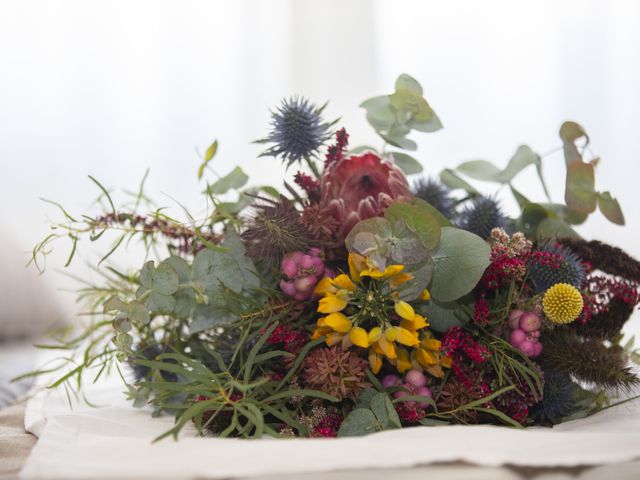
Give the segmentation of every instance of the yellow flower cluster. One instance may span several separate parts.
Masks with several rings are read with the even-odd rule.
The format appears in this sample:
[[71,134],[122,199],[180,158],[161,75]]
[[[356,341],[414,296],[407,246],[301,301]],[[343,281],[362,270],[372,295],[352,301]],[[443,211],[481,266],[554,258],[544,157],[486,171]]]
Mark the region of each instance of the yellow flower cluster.
[[544,313],[552,322],[560,324],[565,324],[573,322],[581,314],[583,307],[583,299],[581,293],[572,285],[565,283],[558,283],[549,288],[545,293],[542,300]]
[[[327,315],[318,319],[312,339],[324,337],[328,346],[341,343],[345,349],[353,345],[370,351],[368,356],[371,369],[375,374],[381,369],[383,357],[392,362],[400,372],[420,366],[438,377],[443,374],[440,365],[449,366],[450,360],[440,355],[440,342],[432,337],[426,329],[428,325],[426,318],[415,312],[412,306],[399,298],[398,288],[414,277],[404,271],[404,265],[391,265],[380,271],[368,258],[353,253],[349,255],[349,275],[341,274],[334,278],[323,278],[316,287],[315,293],[320,296],[318,311]],[[429,300],[429,293],[426,289],[419,298],[424,301]],[[401,346],[412,348],[411,354]],[[365,283],[365,278],[371,279]]]

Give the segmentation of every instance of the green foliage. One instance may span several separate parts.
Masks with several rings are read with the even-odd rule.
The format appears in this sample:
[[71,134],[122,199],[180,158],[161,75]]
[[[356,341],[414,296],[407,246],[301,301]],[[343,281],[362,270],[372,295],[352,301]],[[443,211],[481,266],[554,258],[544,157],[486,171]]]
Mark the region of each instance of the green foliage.
[[203,161],[199,167],[197,175],[198,179],[200,179],[203,177],[205,168],[207,167],[209,163],[217,153],[218,146],[218,142],[216,139],[207,149],[204,156]]
[[[423,89],[417,81],[408,75],[402,73],[396,81],[394,94],[378,96],[365,101],[360,105],[367,111],[366,116],[368,121],[382,139],[387,143],[398,148],[411,151],[416,150],[417,144],[406,136],[412,131],[427,132],[434,132],[442,128],[440,120],[423,96]],[[405,158],[400,160],[400,164],[404,163],[410,170],[418,170],[412,159]]]
[[240,167],[235,167],[230,173],[220,178],[215,182],[207,187],[207,193],[210,195],[220,195],[226,193],[230,190],[234,189],[238,189],[244,186],[247,182],[249,178]]
[[401,428],[400,420],[391,400],[388,394],[384,392],[376,392],[373,390],[366,390],[361,394],[357,407],[347,415],[342,424],[338,433],[338,437],[361,436],[380,431],[392,429]]
[[413,157],[405,153],[397,152],[389,152],[393,159],[395,164],[407,175],[417,174],[423,172],[423,167],[420,162]]
[[472,233],[452,227],[443,227],[439,246],[431,253],[434,261],[434,273],[430,289],[432,297],[436,300],[443,302],[451,302],[467,294],[475,287],[490,263],[490,248],[487,242]]

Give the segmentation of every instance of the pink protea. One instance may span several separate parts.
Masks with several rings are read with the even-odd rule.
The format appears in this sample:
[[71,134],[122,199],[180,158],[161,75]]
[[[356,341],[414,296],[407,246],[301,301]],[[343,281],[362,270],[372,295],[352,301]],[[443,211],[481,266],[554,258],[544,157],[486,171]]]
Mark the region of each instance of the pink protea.
[[324,273],[325,268],[320,249],[312,248],[306,254],[301,251],[292,252],[284,256],[281,262],[281,270],[282,278],[280,282],[280,287],[283,292],[296,300],[303,301],[309,299],[312,295],[315,286]]
[[385,208],[396,200],[413,198],[409,185],[403,172],[393,164],[383,160],[374,153],[368,152],[362,155],[343,158],[327,166],[321,180],[321,204],[333,213],[340,226],[336,234],[336,240],[343,240],[356,223],[362,220],[377,216],[381,216]]

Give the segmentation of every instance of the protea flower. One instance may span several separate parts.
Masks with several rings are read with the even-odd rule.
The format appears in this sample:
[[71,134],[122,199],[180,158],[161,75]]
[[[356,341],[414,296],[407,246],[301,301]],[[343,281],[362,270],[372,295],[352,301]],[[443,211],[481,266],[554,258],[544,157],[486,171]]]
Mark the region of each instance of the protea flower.
[[395,200],[412,198],[411,190],[402,171],[394,165],[383,160],[374,153],[369,152],[362,155],[343,158],[326,169],[321,180],[321,203],[332,212],[340,226],[336,234],[336,241],[344,240],[353,226],[361,220],[377,216],[381,216],[385,208]]

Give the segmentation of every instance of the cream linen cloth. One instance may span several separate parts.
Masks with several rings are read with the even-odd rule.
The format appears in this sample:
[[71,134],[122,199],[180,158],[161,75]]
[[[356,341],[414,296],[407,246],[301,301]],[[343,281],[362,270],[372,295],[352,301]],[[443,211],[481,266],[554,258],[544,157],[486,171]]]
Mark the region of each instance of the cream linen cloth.
[[25,418],[25,429],[40,437],[21,473],[23,479],[147,478],[152,479],[177,478],[202,478],[217,479],[259,475],[270,475],[372,468],[398,468],[442,462],[462,461],[492,467],[503,465],[558,467],[601,465],[630,461],[640,458],[640,402],[636,401],[604,411],[592,417],[563,424],[552,429],[534,428],[523,430],[490,426],[465,426],[419,427],[378,433],[366,437],[338,439],[273,439],[253,440],[197,438],[191,425],[184,430],[178,442],[168,439],[152,444],[150,440],[172,427],[173,418],[151,418],[147,410],[133,409],[124,398],[122,384],[114,377],[87,388],[88,399],[101,407],[76,406],[71,412],[63,392],[44,391],[34,396],[28,403]]

